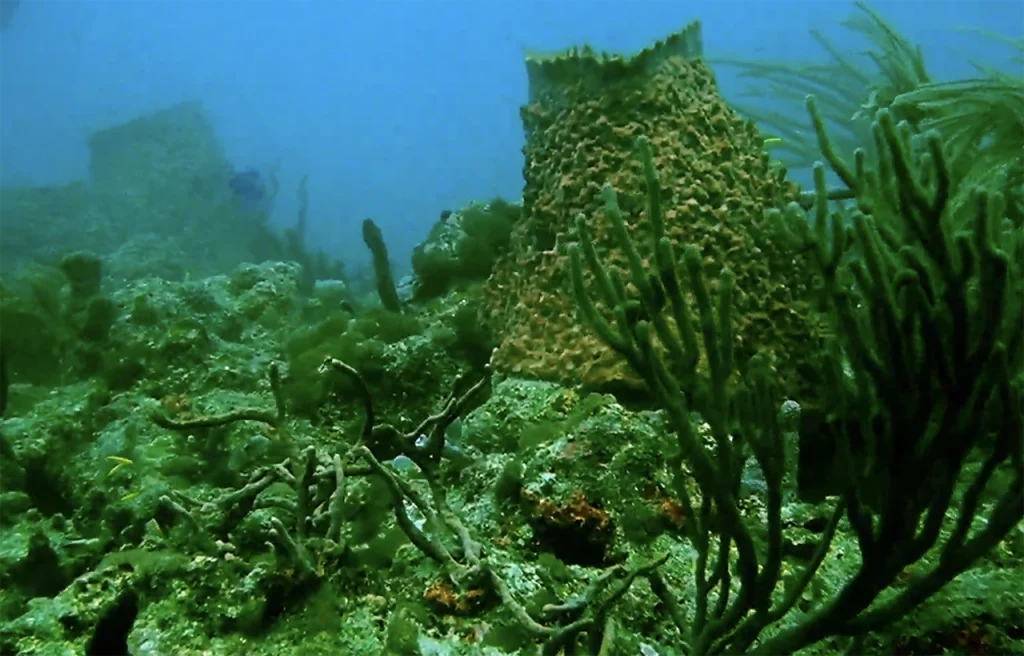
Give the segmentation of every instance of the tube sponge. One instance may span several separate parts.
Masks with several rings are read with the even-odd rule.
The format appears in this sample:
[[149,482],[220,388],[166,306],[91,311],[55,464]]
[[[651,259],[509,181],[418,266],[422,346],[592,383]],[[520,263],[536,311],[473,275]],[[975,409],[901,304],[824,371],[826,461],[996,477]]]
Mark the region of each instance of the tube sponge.
[[368,218],[362,222],[362,233],[364,242],[372,253],[374,270],[378,294],[383,306],[390,311],[401,313],[401,305],[391,273],[388,252],[381,231],[372,219]]

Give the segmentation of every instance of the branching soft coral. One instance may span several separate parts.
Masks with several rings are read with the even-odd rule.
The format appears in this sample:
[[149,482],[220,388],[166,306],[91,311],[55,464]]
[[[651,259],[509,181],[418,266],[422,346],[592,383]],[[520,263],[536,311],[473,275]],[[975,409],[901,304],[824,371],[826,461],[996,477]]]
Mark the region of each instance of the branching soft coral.
[[[830,368],[828,412],[852,419],[835,446],[843,453],[839,495],[812,558],[784,582],[783,577],[782,479],[786,466],[773,385],[765,368],[754,368],[746,381],[735,381],[732,360],[732,274],[723,270],[713,296],[699,252],[692,246],[684,251],[680,277],[672,247],[665,237],[659,182],[647,140],[638,142],[648,193],[647,215],[655,242],[653,267],[642,260],[625,227],[614,190],[605,186],[606,216],[629,265],[629,282],[601,264],[584,219],[577,220],[580,244],[572,246],[572,280],[582,316],[602,340],[625,357],[666,413],[678,447],[666,458],[677,479],[673,489],[692,521],[685,535],[698,553],[695,570],[696,606],[686,616],[667,572],[651,576],[652,585],[684,637],[686,653],[791,653],[830,636],[863,634],[901,619],[999,543],[1024,517],[1024,459],[1021,375],[1022,321],[1014,291],[1024,272],[993,239],[1004,216],[1000,193],[976,189],[969,232],[950,216],[955,192],[938,134],[927,134],[925,154],[915,155],[910,128],[882,110],[872,128],[879,154],[872,162],[859,150],[853,167],[836,154],[813,102],[808,103],[823,154],[857,201],[849,217],[830,212],[823,165],[814,168],[817,198],[813,228],[797,202],[774,216],[793,247],[813,253],[835,333],[827,358]],[[831,599],[772,635],[765,631],[788,615],[830,553],[830,544],[843,517],[857,538],[861,559],[853,574]],[[751,452],[767,480],[767,544],[753,540],[755,528],[737,509],[739,479]],[[927,573],[900,591],[883,596],[905,568],[915,564]],[[689,412],[701,412],[714,438],[712,445],[698,439]],[[692,499],[679,473],[685,464],[700,486],[699,504]],[[998,470],[1013,480],[1007,489],[990,489]],[[583,265],[594,273],[593,290],[584,283]],[[702,340],[708,373],[697,370]]]

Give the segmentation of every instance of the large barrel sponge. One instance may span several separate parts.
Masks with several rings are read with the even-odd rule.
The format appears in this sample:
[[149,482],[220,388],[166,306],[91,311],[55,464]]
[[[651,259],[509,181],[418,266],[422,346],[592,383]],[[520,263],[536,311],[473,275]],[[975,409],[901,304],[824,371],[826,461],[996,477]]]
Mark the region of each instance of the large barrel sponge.
[[601,260],[626,274],[626,263],[602,215],[600,189],[607,182],[616,189],[627,228],[645,260],[652,261],[652,241],[645,215],[646,193],[642,168],[635,155],[635,141],[641,134],[649,137],[660,177],[667,235],[681,254],[683,244],[698,245],[713,292],[721,268],[730,267],[736,275],[735,310],[735,355],[740,370],[757,349],[773,354],[785,392],[795,397],[813,386],[813,367],[806,365],[820,346],[820,332],[809,303],[810,268],[802,256],[787,251],[774,235],[762,212],[794,198],[796,192],[771,165],[755,126],[730,110],[718,93],[712,72],[701,59],[700,24],[695,23],[629,59],[578,48],[557,56],[527,59],[530,102],[520,110],[526,134],[524,175],[523,218],[515,227],[510,252],[497,263],[486,287],[487,316],[500,341],[492,362],[498,371],[608,390],[642,390],[638,377],[579,320],[572,295],[566,246],[575,240],[572,228],[576,214],[585,216]]

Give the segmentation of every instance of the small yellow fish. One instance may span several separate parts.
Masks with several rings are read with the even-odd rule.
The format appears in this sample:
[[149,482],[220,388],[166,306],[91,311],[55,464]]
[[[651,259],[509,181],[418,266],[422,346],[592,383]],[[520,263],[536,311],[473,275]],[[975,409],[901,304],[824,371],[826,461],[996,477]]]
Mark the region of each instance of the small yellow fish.
[[107,473],[107,477],[113,474],[121,468],[126,465],[131,465],[135,463],[130,459],[118,456],[107,456],[106,459],[111,462],[116,463],[114,467]]
[[783,143],[783,139],[779,137],[764,137],[764,146],[769,147],[777,145]]

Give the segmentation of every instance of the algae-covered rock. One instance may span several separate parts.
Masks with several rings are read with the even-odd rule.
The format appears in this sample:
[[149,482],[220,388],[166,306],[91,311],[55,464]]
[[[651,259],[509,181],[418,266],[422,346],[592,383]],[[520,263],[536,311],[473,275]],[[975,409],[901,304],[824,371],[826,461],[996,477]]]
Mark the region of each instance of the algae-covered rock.
[[415,276],[414,298],[421,300],[440,296],[459,283],[486,280],[498,257],[507,251],[513,228],[521,213],[521,205],[510,203],[500,198],[496,198],[487,203],[471,203],[457,212],[445,211],[431,229],[426,240],[415,247],[412,256],[412,266]]
[[378,308],[354,314],[345,310],[337,310],[319,322],[294,332],[285,344],[289,371],[284,387],[290,403],[297,413],[315,416],[328,398],[351,398],[355,391],[350,380],[327,377],[318,372],[326,357],[339,359],[356,368],[374,391],[375,401],[385,416],[416,416],[419,410],[428,407],[432,399],[445,395],[444,383],[454,376],[456,365],[445,357],[443,344],[425,332],[424,322],[412,314],[399,314]]
[[59,267],[69,283],[72,299],[79,300],[88,299],[99,294],[103,273],[103,264],[101,258],[94,253],[83,251],[77,251],[66,255],[59,262]]
[[179,282],[189,277],[189,267],[181,237],[177,236],[158,235],[150,232],[131,235],[109,258],[108,269],[111,277],[126,282],[151,277],[173,282]]
[[[580,394],[556,384],[510,379],[497,383],[490,401],[464,420],[464,442],[485,452],[504,452],[521,464],[519,500],[524,519],[532,524],[542,544],[571,560],[574,556],[606,563],[613,557],[617,541],[646,542],[671,526],[672,517],[661,507],[669,495],[662,454],[671,446],[663,418],[657,413],[628,411],[608,395]],[[561,528],[580,523],[591,525],[593,532],[574,533]],[[508,486],[510,471],[503,471],[498,480]]]
[[108,219],[96,210],[92,191],[85,181],[77,181],[68,184],[37,187],[4,186],[0,194],[0,223],[3,227],[3,238],[0,242],[0,274],[14,275],[27,264],[42,262],[55,262],[66,252],[82,249],[101,250],[109,240]]
[[[233,274],[173,282],[143,277],[109,291],[122,312],[111,328],[103,374],[75,383],[43,387],[19,381],[15,397],[35,402],[1,424],[21,476],[0,479],[0,567],[17,581],[1,590],[0,647],[13,654],[81,654],[106,616],[137,600],[135,618],[126,639],[132,654],[354,654],[407,653],[480,654],[529,653],[538,643],[501,604],[472,588],[462,589],[396,525],[390,488],[350,455],[360,439],[365,410],[357,389],[318,370],[325,354],[350,359],[363,375],[373,398],[376,421],[411,432],[426,418],[443,410],[456,375],[468,371],[451,342],[472,296],[452,294],[399,316],[379,308],[358,312],[309,306],[295,288],[295,266],[271,263],[237,268]],[[695,552],[682,537],[687,519],[671,493],[663,454],[674,446],[661,413],[628,409],[609,395],[589,394],[557,384],[494,376],[490,397],[480,406],[470,403],[446,431],[446,456],[437,477],[449,508],[526,611],[545,619],[544,606],[576,599],[606,568],[666,556],[663,574],[687,609],[693,606],[690,578]],[[616,651],[639,654],[642,645],[668,655],[673,636],[649,586],[638,580],[613,607]],[[783,509],[789,535],[784,571],[794,571],[822,528],[818,507],[793,504]],[[827,596],[850,575],[855,539],[843,532],[802,605]],[[346,459],[342,547],[322,538],[335,478],[328,466],[334,454]],[[300,536],[297,456],[311,446],[316,457],[305,537]],[[397,458],[384,464],[429,502],[433,492],[412,460]],[[275,522],[289,532],[314,574],[308,579],[276,533]],[[248,502],[236,501],[238,492],[270,471],[279,478]],[[974,589],[970,609],[950,620],[965,624],[991,612]],[[759,519],[757,471],[744,480],[750,502],[743,512]],[[286,414],[278,418],[271,362],[278,360]],[[187,422],[226,416],[239,410],[254,411],[250,418],[214,425]],[[1015,562],[1009,552],[991,565],[992,586]],[[412,522],[430,528],[420,511],[406,503]]]
[[38,266],[27,269],[3,287],[0,296],[0,333],[8,375],[16,382],[52,382],[66,369],[64,360],[75,337],[67,315],[63,276],[56,269]]

